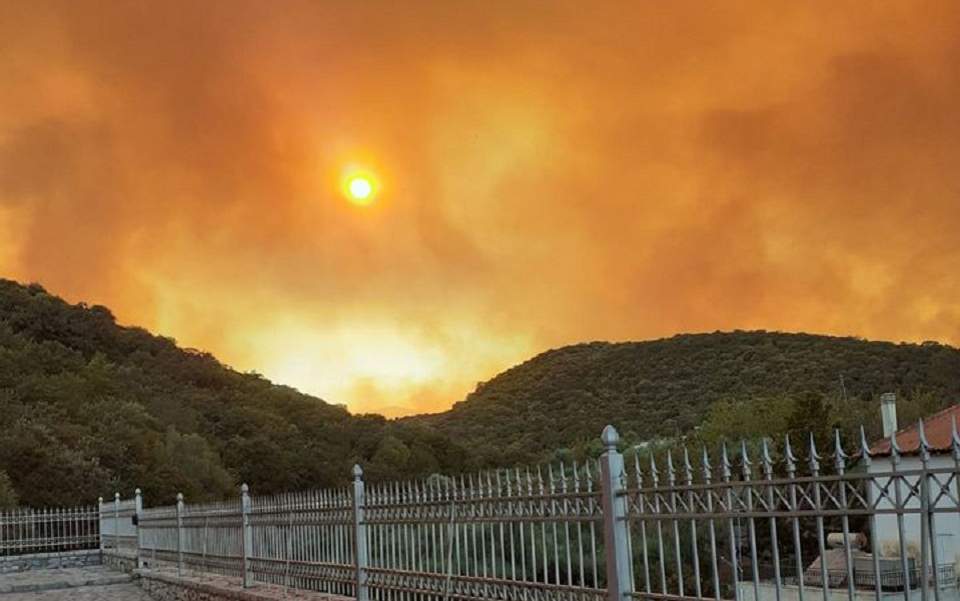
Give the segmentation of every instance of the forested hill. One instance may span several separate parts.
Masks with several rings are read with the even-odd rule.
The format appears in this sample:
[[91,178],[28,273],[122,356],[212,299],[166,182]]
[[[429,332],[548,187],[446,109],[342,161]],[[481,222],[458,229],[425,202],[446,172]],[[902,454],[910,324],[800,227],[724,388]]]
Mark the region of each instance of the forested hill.
[[[878,393],[891,389],[902,393],[902,415],[919,414],[960,399],[960,350],[938,344],[904,345],[799,334],[745,332],[686,335],[651,342],[582,344],[549,351],[494,377],[446,413],[389,421],[380,416],[353,416],[342,408],[251,374],[238,373],[204,352],[180,349],[172,339],[155,336],[140,328],[120,327],[106,307],[68,304],[37,285],[26,286],[0,278],[0,507],[17,503],[36,506],[72,503],[142,487],[149,503],[169,502],[179,490],[192,502],[235,494],[241,481],[260,493],[345,484],[352,463],[361,462],[369,479],[399,478],[539,461],[557,452],[598,453],[598,435],[605,423],[615,424],[629,443],[688,432],[699,425],[713,436],[736,436],[798,425],[797,415],[810,421],[875,419]],[[801,393],[819,391],[828,405]]]
[[742,399],[755,402],[812,391],[819,393],[849,419],[866,420],[868,428],[878,423],[877,396],[886,390],[899,391],[904,408],[920,395],[931,406],[960,402],[960,349],[934,343],[899,344],[803,334],[791,334],[756,331],[683,335],[647,342],[581,344],[548,351],[492,378],[447,412],[408,419],[429,425],[480,453],[479,462],[503,465],[537,458],[545,450],[594,444],[604,424],[615,424],[627,438],[634,441],[689,432],[700,423],[711,404],[722,399]]
[[346,482],[353,462],[362,462],[371,477],[400,476],[470,468],[464,451],[441,436],[412,424],[393,424],[379,416],[351,416],[345,409],[272,383],[257,375],[237,373],[203,352],[179,349],[173,340],[154,336],[142,329],[117,326],[109,310],[100,306],[70,305],[37,285],[25,286],[0,278],[0,507],[18,502],[35,506],[95,501],[98,495],[110,496],[116,488],[129,495],[139,485],[150,502],[171,501],[178,490],[194,501],[235,494],[238,483],[247,482],[258,492],[302,489]]

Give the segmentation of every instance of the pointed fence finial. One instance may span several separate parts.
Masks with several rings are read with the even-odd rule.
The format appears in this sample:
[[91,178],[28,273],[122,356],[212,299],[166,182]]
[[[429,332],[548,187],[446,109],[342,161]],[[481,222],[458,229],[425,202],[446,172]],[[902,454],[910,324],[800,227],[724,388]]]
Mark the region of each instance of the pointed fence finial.
[[607,452],[614,452],[620,440],[619,432],[611,425],[607,425],[603,430],[601,434],[601,441],[604,447]]
[[723,441],[721,445],[721,474],[723,479],[727,481],[731,478],[732,472],[732,466],[728,454],[726,441]]
[[812,430],[809,434],[809,463],[811,471],[815,473],[819,471],[820,465],[819,461],[820,457],[817,451],[815,438]]
[[667,472],[668,482],[671,488],[675,485],[676,477],[676,473],[673,462],[672,455],[672,451],[668,448],[667,455]]
[[761,439],[761,459],[762,469],[765,477],[768,479],[772,478],[773,466],[773,462],[770,455],[768,440],[766,436]]
[[657,467],[656,462],[655,456],[651,451],[650,458],[650,475],[653,487],[655,488],[658,487],[659,481],[659,471]]
[[693,468],[690,461],[688,449],[685,445],[683,448],[683,456],[684,470],[686,483],[689,487],[693,482]]
[[926,437],[923,419],[918,419],[918,450],[923,461],[929,460],[931,446]]
[[745,439],[741,439],[741,467],[743,476],[746,480],[750,480],[752,473],[752,463],[749,457]]
[[633,447],[634,453],[634,470],[637,486],[638,488],[642,488],[643,484],[643,473],[640,466],[640,449],[637,445]]
[[784,447],[785,465],[788,475],[793,475],[796,471],[796,458],[792,450],[789,434],[785,434],[784,441]]
[[869,466],[871,462],[871,452],[869,443],[868,443],[863,425],[861,424],[859,428],[860,446],[860,457],[864,464],[865,465]]
[[708,451],[706,446],[702,446],[702,451],[701,464],[705,482],[709,483],[711,479],[712,473],[712,469],[710,464],[709,455]]
[[899,464],[901,457],[902,452],[899,446],[897,439],[896,432],[893,432],[890,436],[890,447],[891,459],[893,464]]
[[834,460],[836,469],[839,474],[843,474],[846,466],[846,460],[848,457],[843,448],[841,438],[841,434],[839,428],[835,428],[834,433],[835,433],[834,440]]

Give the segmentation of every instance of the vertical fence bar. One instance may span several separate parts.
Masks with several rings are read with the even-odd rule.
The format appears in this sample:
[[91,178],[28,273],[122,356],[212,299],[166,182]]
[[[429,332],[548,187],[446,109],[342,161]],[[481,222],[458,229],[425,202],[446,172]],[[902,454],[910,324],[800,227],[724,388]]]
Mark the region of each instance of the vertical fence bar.
[[929,599],[928,586],[932,580],[934,601],[940,601],[939,570],[934,509],[935,503],[931,503],[932,490],[930,484],[931,477],[929,464],[930,456],[930,445],[926,438],[923,421],[921,418],[918,422],[918,442],[922,468],[922,472],[920,484],[921,504],[921,543],[922,563],[929,565],[931,573],[928,580],[925,564],[922,574],[924,593]]
[[759,600],[760,596],[757,546],[756,523],[753,516],[754,506],[754,486],[752,482],[752,463],[748,455],[746,441],[741,438],[741,464],[743,487],[743,493],[746,497],[744,509],[751,515],[747,519],[748,530],[752,585],[755,600]]
[[901,483],[906,481],[904,476],[899,472],[900,456],[900,451],[895,432],[890,435],[891,480],[894,486],[894,498],[897,526],[899,554],[904,581],[903,594],[905,601],[911,601],[912,572],[909,568],[909,560],[907,552],[904,518],[907,507],[902,495]]
[[105,548],[105,538],[103,530],[103,522],[104,518],[103,513],[103,498],[102,496],[98,498],[97,514],[98,530],[99,547],[102,554]]
[[177,571],[178,577],[183,577],[184,551],[185,542],[184,538],[185,534],[183,526],[184,498],[182,493],[178,493],[176,499],[176,516],[177,538]]
[[119,551],[119,522],[120,500],[120,492],[115,492],[114,500],[113,527],[113,547],[115,551]]
[[774,513],[777,507],[774,490],[773,462],[769,452],[767,437],[761,439],[761,457],[762,467],[766,488],[766,495],[767,508],[771,513],[769,520],[770,544],[772,554],[773,572],[775,592],[775,601],[780,601],[782,594],[782,584],[780,568],[780,560],[777,521]]
[[363,470],[358,464],[353,466],[353,517],[355,553],[355,593],[356,601],[369,601],[369,591],[367,581],[368,555],[366,526],[364,513],[365,499],[365,488],[362,478]]
[[241,487],[241,523],[242,533],[241,537],[242,557],[243,587],[246,588],[252,587],[254,582],[254,573],[251,559],[253,550],[253,532],[250,517],[252,507],[248,486],[245,482]]
[[830,586],[826,550],[824,518],[823,517],[824,506],[822,500],[819,455],[816,448],[815,439],[811,431],[809,438],[809,466],[812,480],[811,484],[813,491],[813,501],[816,512],[816,531],[818,548],[820,555],[821,588],[823,601],[830,601]]
[[627,505],[623,490],[624,462],[623,457],[617,450],[619,435],[613,426],[607,425],[600,436],[605,449],[600,458],[605,550],[606,554],[607,592],[609,601],[624,601],[632,592],[633,585],[631,559],[628,552]]
[[728,516],[727,523],[729,536],[730,566],[731,564],[733,591],[735,600],[740,601],[741,597],[739,581],[739,573],[740,569],[738,555],[738,539],[739,517],[735,526],[734,516],[737,512],[735,508],[733,486],[731,481],[732,475],[732,465],[729,459],[726,442],[721,444],[721,477],[726,498],[726,512]]
[[[866,485],[866,501],[869,512],[869,525],[872,565],[874,581],[874,595],[875,601],[880,601],[882,594],[881,575],[879,559],[880,554],[879,541],[879,535],[877,527],[877,507],[879,499],[876,497],[882,498],[882,492],[878,490],[877,482],[872,478],[868,477]],[[872,460],[870,446],[867,442],[865,431],[861,424],[860,429],[860,458],[864,470],[869,475]]]
[[135,499],[134,516],[136,531],[136,564],[138,568],[143,568],[145,564],[141,551],[143,544],[141,527],[141,523],[143,516],[143,510],[142,493],[140,488],[136,488],[135,493]]
[[835,469],[840,478],[838,482],[840,507],[843,512],[841,518],[844,554],[848,595],[849,600],[855,599],[855,577],[850,538],[847,491],[847,481],[844,477],[845,473],[847,456],[843,449],[839,429],[835,429],[835,447],[834,451]]
[[799,601],[804,601],[804,571],[798,512],[799,505],[798,492],[798,486],[796,482],[796,458],[791,449],[789,434],[784,437],[784,454],[787,477],[790,482],[789,489],[790,511],[794,513],[792,520],[792,526],[794,561],[794,566],[797,582],[797,590]]

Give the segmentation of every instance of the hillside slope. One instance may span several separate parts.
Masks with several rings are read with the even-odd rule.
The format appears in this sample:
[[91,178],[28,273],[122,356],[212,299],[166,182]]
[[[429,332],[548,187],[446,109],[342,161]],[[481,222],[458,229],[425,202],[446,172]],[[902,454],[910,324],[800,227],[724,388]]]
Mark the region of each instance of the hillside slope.
[[178,348],[174,341],[136,328],[118,326],[108,308],[69,304],[36,285],[25,286],[0,278],[0,506],[11,504],[14,495],[28,505],[66,504],[141,487],[150,503],[170,501],[178,490],[194,501],[235,494],[238,483],[247,482],[259,493],[346,483],[352,463],[361,462],[370,481],[538,461],[562,448],[595,454],[603,425],[613,422],[630,442],[687,432],[699,424],[711,403],[723,399],[746,399],[762,404],[773,398],[815,390],[844,405],[846,415],[875,415],[875,396],[886,390],[899,390],[906,402],[923,391],[925,407],[960,400],[960,350],[938,344],[908,345],[799,334],[744,332],[685,335],[650,342],[581,344],[546,352],[496,376],[446,413],[389,421],[378,415],[353,416],[341,408],[252,374],[237,373],[206,353]]
[[255,491],[266,492],[329,485],[348,480],[352,462],[363,462],[370,476],[411,475],[439,469],[457,470],[469,467],[464,451],[440,435],[412,424],[393,424],[378,416],[352,416],[344,409],[286,387],[275,385],[258,375],[237,373],[206,353],[178,348],[173,340],[152,335],[142,329],[117,326],[109,310],[100,306],[70,305],[36,285],[26,286],[0,279],[0,503],[9,503],[11,485],[21,503],[37,506],[95,501],[98,495],[110,496],[117,489],[129,494],[138,485],[150,501],[170,501],[179,490],[193,501],[235,494],[238,483],[247,481]]
[[898,391],[905,403],[921,392],[945,402],[960,402],[960,350],[935,343],[897,344],[836,337],[755,331],[686,335],[646,342],[580,344],[549,351],[493,377],[446,413],[408,418],[414,422],[427,424],[481,454],[479,460],[486,464],[521,462],[537,459],[545,450],[594,444],[604,424],[613,423],[630,439],[637,440],[688,432],[699,423],[710,403],[722,399],[755,399],[817,391],[850,411],[873,419],[877,394],[889,390]]

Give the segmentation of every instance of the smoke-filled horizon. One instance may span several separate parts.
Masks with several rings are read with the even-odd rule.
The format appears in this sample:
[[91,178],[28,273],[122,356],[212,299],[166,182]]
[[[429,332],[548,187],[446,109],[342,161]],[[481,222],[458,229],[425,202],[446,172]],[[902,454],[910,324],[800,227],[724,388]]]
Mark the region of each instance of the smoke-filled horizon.
[[[444,409],[494,374],[546,348],[588,340],[650,339],[688,331],[755,329],[817,332],[879,339],[960,343],[960,69],[960,5],[954,2],[879,3],[641,3],[319,2],[292,0],[282,3],[239,1],[140,3],[4,2],[0,17],[0,276],[41,283],[67,299],[108,305],[123,323],[136,324],[213,353],[227,363],[361,411],[409,413]],[[375,175],[378,195],[365,207],[346,201],[341,178],[352,167]]]

